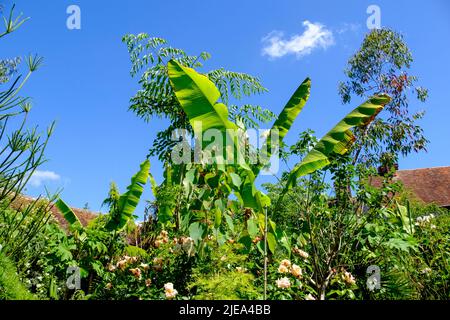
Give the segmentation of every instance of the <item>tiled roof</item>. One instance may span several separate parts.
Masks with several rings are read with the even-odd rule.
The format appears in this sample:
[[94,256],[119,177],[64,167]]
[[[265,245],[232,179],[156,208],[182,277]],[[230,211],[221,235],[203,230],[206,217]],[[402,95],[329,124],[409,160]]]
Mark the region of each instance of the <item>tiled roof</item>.
[[[427,203],[434,203],[443,207],[450,207],[450,166],[439,167],[404,170],[400,170],[396,171],[394,178],[395,181],[401,181],[406,189],[413,193],[417,198]],[[370,184],[378,187],[381,182],[381,177],[372,177],[370,180]]]
[[[92,212],[88,210],[76,208],[71,207],[72,210],[81,222],[83,226],[86,226],[91,220],[95,219],[99,214]],[[33,198],[25,195],[21,195],[16,198],[12,204],[11,204],[13,208],[18,209],[25,206],[29,205],[31,202],[37,200]],[[51,205],[50,209],[54,217],[62,228],[66,230],[68,229],[68,223],[55,205]]]

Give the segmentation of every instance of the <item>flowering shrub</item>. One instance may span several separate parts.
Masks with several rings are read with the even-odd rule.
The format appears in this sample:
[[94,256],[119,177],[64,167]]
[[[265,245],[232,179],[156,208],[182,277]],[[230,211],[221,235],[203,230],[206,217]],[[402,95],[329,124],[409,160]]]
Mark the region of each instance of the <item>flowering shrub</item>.
[[314,298],[315,292],[311,285],[314,281],[311,277],[311,267],[307,258],[310,256],[304,251],[296,247],[291,250],[294,254],[290,259],[283,259],[277,264],[272,264],[269,269],[269,284],[268,282],[269,296],[272,299],[292,299],[301,300]]
[[101,277],[101,283],[94,294],[94,298],[111,299],[176,299],[179,293],[177,289],[178,284],[182,288],[186,287],[186,281],[185,276],[190,273],[189,270],[192,256],[191,239],[184,236],[177,238],[170,239],[167,231],[163,230],[156,236],[153,247],[142,256],[134,256],[124,255],[112,260],[106,267]]

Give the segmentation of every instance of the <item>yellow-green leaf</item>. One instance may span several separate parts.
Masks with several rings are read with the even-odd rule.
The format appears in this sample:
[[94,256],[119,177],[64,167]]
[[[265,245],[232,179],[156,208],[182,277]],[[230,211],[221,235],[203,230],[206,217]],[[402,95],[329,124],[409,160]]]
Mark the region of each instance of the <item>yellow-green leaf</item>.
[[72,210],[63,200],[59,198],[55,204],[55,205],[59,210],[70,226],[82,226],[81,222]]
[[368,125],[391,99],[386,95],[375,95],[361,105],[356,108],[351,112],[323,137],[305,157],[291,172],[287,184],[287,188],[294,186],[298,178],[320,169],[330,163],[329,157],[333,154],[345,154],[356,140],[351,130],[354,127]]

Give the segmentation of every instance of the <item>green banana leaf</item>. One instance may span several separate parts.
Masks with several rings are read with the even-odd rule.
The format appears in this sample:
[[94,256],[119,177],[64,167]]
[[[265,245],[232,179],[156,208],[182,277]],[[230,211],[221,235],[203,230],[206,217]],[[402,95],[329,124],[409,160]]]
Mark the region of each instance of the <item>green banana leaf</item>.
[[151,186],[152,192],[155,198],[157,197],[158,190],[158,186],[156,181],[151,173],[149,171],[149,178]]
[[140,164],[140,170],[133,176],[131,180],[131,184],[127,187],[127,191],[119,197],[118,204],[118,211],[111,219],[107,224],[105,228],[111,231],[115,230],[117,231],[122,229],[132,217],[133,214],[139,202],[141,196],[143,192],[144,187],[149,177],[150,165],[149,160],[146,160]]
[[56,202],[55,205],[59,210],[71,227],[74,226],[82,226],[81,222],[72,210],[63,200],[59,198]]
[[[228,110],[226,105],[217,102],[220,97],[220,93],[216,86],[207,77],[196,72],[194,69],[182,66],[175,60],[168,61],[168,72],[170,83],[181,106],[188,117],[196,137],[203,137],[203,133],[210,129],[217,129],[222,135],[224,149],[227,139],[233,142],[233,147],[236,157],[233,159],[244,159],[238,148],[234,147],[238,145],[236,136],[229,134],[238,132],[238,126],[228,119]],[[245,161],[240,161],[240,166],[249,169]],[[209,142],[203,141],[202,150],[206,147]]]
[[355,141],[355,137],[351,130],[354,127],[368,125],[384,107],[390,101],[390,97],[386,95],[375,95],[352,111],[321,139],[316,145],[305,157],[301,162],[294,167],[289,176],[287,184],[288,189],[295,185],[298,178],[313,172],[322,168],[330,163],[329,158],[331,154],[345,154]]
[[[289,100],[288,102],[279,115],[272,127],[267,138],[267,139],[262,148],[266,159],[270,159],[272,152],[272,132],[277,130],[278,134],[279,144],[282,141],[288,132],[298,115],[302,110],[310,96],[310,92],[311,80],[307,77],[300,85]],[[257,166],[253,171],[256,177],[263,166]]]
[[[310,93],[311,80],[307,77],[300,85],[291,97],[288,102],[279,115],[272,127],[265,143],[262,148],[262,151],[265,159],[269,160],[272,154],[272,131],[277,130],[278,134],[279,144],[282,141],[291,127],[294,121],[302,110],[309,97]],[[259,192],[255,186],[254,182],[262,167],[262,165],[253,167],[253,172],[246,172],[246,177],[240,191],[240,198],[243,200],[244,206],[256,209],[260,212],[262,212],[263,207],[270,204],[270,200],[264,195]]]

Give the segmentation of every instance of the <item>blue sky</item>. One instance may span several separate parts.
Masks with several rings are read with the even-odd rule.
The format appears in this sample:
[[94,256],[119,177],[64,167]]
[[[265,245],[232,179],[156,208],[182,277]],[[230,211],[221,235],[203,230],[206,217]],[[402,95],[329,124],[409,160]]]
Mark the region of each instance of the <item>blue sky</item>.
[[[415,59],[411,72],[419,76],[421,85],[429,88],[430,96],[425,105],[415,101],[409,106],[413,110],[425,109],[427,114],[421,123],[430,142],[428,153],[413,155],[400,161],[400,169],[449,165],[450,110],[448,103],[450,96],[448,76],[450,72],[450,3],[446,1],[249,1],[150,1],[138,0],[125,2],[76,0],[40,1],[16,0],[17,10],[32,18],[12,36],[3,38],[0,45],[3,58],[36,53],[45,58],[45,64],[29,81],[22,93],[33,98],[34,107],[31,113],[31,123],[44,127],[55,119],[58,125],[45,153],[50,160],[39,169],[44,172],[26,191],[33,196],[42,192],[44,183],[52,190],[64,186],[63,198],[73,206],[81,207],[87,202],[92,210],[99,210],[101,202],[107,195],[109,183],[115,180],[123,191],[145,157],[157,131],[166,125],[165,121],[156,120],[147,124],[128,111],[129,100],[140,86],[129,74],[130,63],[126,47],[120,41],[123,34],[146,32],[153,36],[165,37],[173,46],[182,48],[193,55],[205,50],[212,54],[212,58],[205,66],[205,70],[221,67],[258,76],[269,90],[266,94],[252,98],[251,102],[260,104],[278,113],[301,81],[307,76],[312,77],[312,91],[310,100],[288,135],[287,142],[292,144],[301,130],[312,127],[320,137],[356,104],[342,106],[337,91],[337,83],[344,78],[343,70],[349,57],[357,50],[366,32],[367,7],[373,3],[381,8],[381,24],[403,33]],[[81,8],[81,30],[70,30],[66,27],[67,7],[74,4]],[[306,37],[286,44],[294,36],[300,37],[312,27],[321,35],[311,46],[305,45]],[[280,57],[274,58],[262,52],[270,42],[267,37],[277,40],[286,40],[283,46],[267,51]],[[152,171],[157,180],[161,182],[161,164],[152,158]],[[1,1],[8,9],[13,1]],[[147,190],[144,197],[151,198],[151,193]]]

